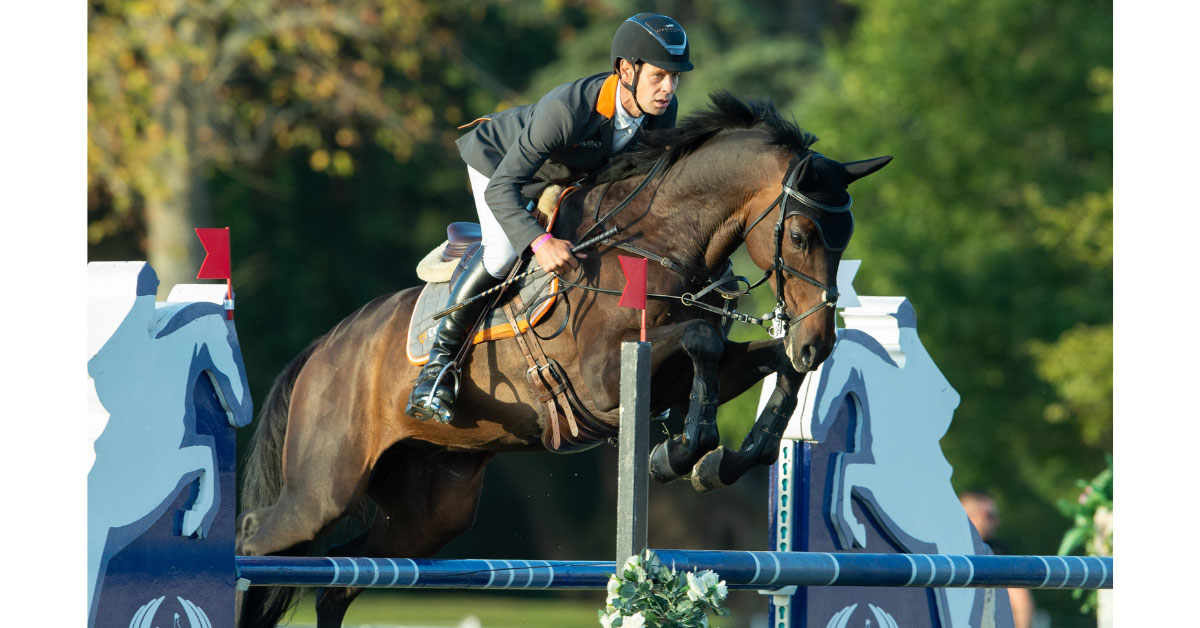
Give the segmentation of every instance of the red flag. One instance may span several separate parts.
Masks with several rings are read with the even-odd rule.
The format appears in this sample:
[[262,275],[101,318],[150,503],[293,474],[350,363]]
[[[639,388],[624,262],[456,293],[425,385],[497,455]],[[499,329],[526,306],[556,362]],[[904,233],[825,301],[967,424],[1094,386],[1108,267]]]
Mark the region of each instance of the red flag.
[[196,228],[195,230],[203,245],[207,254],[197,275],[197,279],[231,279],[230,242],[229,228]]
[[619,306],[645,310],[646,305],[647,279],[647,259],[642,257],[630,257],[622,255],[617,255],[627,282],[618,304]]

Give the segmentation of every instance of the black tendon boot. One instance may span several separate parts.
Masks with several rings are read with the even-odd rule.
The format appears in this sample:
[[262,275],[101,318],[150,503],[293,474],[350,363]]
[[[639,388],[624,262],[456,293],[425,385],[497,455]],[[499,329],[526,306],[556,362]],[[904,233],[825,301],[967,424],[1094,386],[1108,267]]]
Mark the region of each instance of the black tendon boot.
[[[431,417],[448,424],[453,418],[453,405],[456,400],[458,375],[446,368],[458,353],[468,332],[491,299],[480,299],[449,314],[440,321],[427,363],[423,367],[405,410],[406,414],[415,419],[427,420]],[[457,305],[499,284],[501,280],[494,277],[484,267],[482,250],[468,262],[452,289],[446,307]]]

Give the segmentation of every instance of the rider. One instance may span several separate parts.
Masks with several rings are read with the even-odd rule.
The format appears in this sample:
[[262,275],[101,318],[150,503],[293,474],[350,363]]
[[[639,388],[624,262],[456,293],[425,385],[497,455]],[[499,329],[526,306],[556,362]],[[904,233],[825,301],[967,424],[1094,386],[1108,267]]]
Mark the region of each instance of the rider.
[[[531,215],[532,202],[549,183],[572,183],[603,167],[614,154],[637,143],[632,141],[642,129],[673,128],[678,110],[674,95],[681,73],[692,70],[686,33],[676,20],[661,14],[642,13],[624,20],[614,36],[611,53],[612,70],[554,87],[535,104],[519,106],[478,119],[457,144],[466,164],[482,231],[482,250],[469,262],[450,292],[447,307],[459,304],[501,283],[521,252],[528,248],[542,269],[552,273],[563,272],[579,264],[570,250],[571,242],[550,236]],[[412,392],[405,413],[414,418],[450,421],[456,393],[453,374],[437,377],[452,362],[487,300],[482,298],[447,315],[441,320],[429,356]]]

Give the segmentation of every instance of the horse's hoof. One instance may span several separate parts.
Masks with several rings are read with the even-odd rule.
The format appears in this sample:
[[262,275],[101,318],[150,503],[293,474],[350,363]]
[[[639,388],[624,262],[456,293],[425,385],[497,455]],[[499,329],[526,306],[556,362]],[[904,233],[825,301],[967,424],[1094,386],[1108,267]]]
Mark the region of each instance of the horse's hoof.
[[660,484],[667,484],[678,479],[682,476],[675,472],[670,466],[666,443],[670,441],[664,441],[654,447],[650,455],[649,466],[649,471],[650,477]]
[[690,479],[693,488],[698,492],[705,493],[726,486],[720,479],[719,474],[720,466],[725,450],[724,446],[720,446],[715,449],[706,453],[694,467]]

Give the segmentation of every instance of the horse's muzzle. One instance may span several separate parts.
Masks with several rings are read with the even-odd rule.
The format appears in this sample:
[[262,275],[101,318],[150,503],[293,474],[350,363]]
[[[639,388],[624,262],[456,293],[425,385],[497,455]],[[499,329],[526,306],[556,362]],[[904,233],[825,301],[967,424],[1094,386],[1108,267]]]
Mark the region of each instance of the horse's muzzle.
[[801,347],[799,358],[799,364],[795,366],[803,367],[798,369],[803,372],[811,371],[817,366],[818,362],[819,353],[816,347],[811,344],[806,344]]

